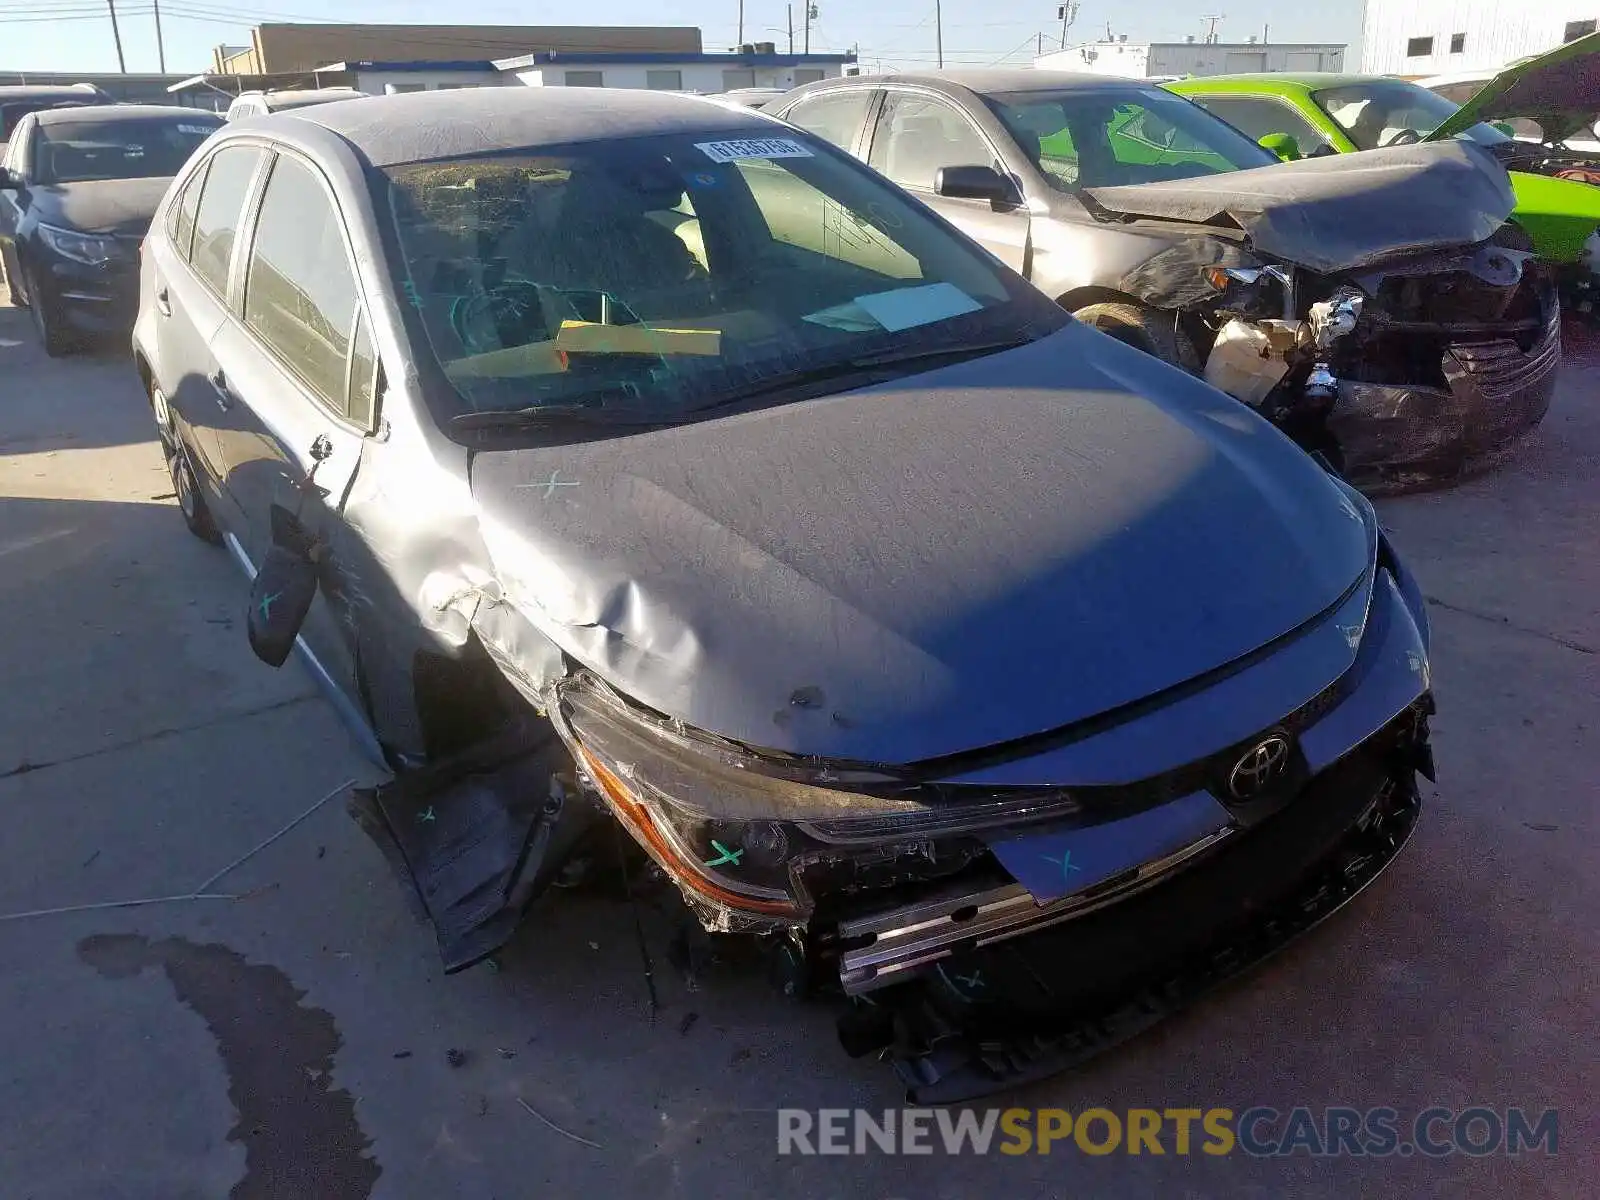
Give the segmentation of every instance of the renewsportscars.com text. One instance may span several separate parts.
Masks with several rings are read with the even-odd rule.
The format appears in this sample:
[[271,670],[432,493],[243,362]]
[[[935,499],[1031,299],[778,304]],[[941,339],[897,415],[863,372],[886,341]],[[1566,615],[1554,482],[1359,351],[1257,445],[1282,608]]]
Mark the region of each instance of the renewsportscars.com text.
[[1557,1154],[1559,1126],[1557,1111],[1475,1106],[1461,1108],[1429,1107],[1406,1117],[1392,1107],[1296,1107],[1286,1110],[1257,1106],[1236,1111],[1229,1108],[1089,1108],[1076,1113],[1057,1108],[1029,1109],[777,1110],[778,1153],[792,1155],[934,1154],[1019,1155],[1060,1153],[1150,1155],[1211,1155],[1353,1157]]

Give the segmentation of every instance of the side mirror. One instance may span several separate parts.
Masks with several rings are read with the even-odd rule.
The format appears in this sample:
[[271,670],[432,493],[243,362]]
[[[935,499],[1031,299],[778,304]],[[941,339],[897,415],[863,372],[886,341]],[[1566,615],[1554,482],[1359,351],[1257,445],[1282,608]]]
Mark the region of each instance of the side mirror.
[[1014,183],[990,166],[976,165],[959,165],[938,168],[935,175],[934,190],[937,195],[946,197],[985,200],[995,203],[1016,203],[1019,199]]
[[26,190],[25,182],[17,173],[7,168],[0,168],[0,190],[22,191]]
[[1297,140],[1292,135],[1280,132],[1264,135],[1259,139],[1258,144],[1276,156],[1280,161],[1287,162],[1298,161],[1302,156]]
[[274,542],[267,552],[253,582],[247,619],[248,640],[256,656],[270,666],[281,666],[292,650],[318,588],[319,575],[316,563],[295,549]]

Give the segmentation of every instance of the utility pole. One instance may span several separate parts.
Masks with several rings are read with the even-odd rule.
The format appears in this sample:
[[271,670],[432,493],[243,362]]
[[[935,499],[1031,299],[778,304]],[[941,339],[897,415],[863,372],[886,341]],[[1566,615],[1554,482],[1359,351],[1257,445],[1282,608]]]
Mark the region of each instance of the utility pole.
[[744,0],[739,0],[738,7],[738,29],[737,42],[740,52],[743,53],[744,41]]
[[1076,17],[1081,6],[1080,0],[1067,0],[1069,1],[1058,6],[1058,17],[1062,20],[1061,47],[1064,51],[1067,47],[1068,32]]
[[164,51],[164,42],[161,23],[161,16],[159,4],[159,0],[153,0],[153,8],[155,29],[158,46],[158,60],[159,70],[162,74],[166,74]]
[[940,0],[935,0],[936,36],[936,45],[937,67],[942,70],[944,66],[942,46],[942,14]]
[[794,52],[794,29],[793,22],[792,3],[786,5],[788,34],[788,53],[792,56]]
[[1226,18],[1224,13],[1219,15],[1202,15],[1200,19],[1208,24],[1208,28],[1205,38],[1205,44],[1213,44],[1217,41],[1216,28],[1219,21]]
[[119,64],[119,72],[126,74],[126,68],[124,54],[118,26],[114,0],[107,0]]
[[1042,55],[1042,45],[1043,35],[1041,30],[1036,36],[1036,58]]
[[805,0],[804,29],[804,51],[805,55],[810,55],[810,28],[812,20],[818,15],[817,5],[810,0]]

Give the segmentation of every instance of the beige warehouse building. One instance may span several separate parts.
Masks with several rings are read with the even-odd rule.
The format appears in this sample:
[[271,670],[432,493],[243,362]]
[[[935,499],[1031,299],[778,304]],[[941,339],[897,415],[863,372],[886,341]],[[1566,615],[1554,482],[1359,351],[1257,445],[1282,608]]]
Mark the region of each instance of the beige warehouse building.
[[254,26],[249,47],[219,46],[213,50],[212,72],[219,75],[268,76],[310,72],[331,63],[366,61],[469,60],[500,60],[539,52],[607,54],[699,54],[703,46],[698,27],[570,27],[448,25],[286,24]]

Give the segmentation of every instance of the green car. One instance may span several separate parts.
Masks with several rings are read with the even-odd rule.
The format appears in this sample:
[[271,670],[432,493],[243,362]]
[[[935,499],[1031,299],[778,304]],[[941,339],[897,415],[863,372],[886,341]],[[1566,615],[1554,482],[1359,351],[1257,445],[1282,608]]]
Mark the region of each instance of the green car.
[[[1326,74],[1261,74],[1190,78],[1163,85],[1194,101],[1286,159],[1356,152],[1385,146],[1462,137],[1486,146],[1507,166],[1517,203],[1512,219],[1526,232],[1539,256],[1562,267],[1563,298],[1569,307],[1592,312],[1600,295],[1600,187],[1559,176],[1563,172],[1582,173],[1592,159],[1561,150],[1560,139],[1592,124],[1600,102],[1593,80],[1600,63],[1600,32],[1502,72],[1462,107],[1412,82],[1385,76]],[[1500,127],[1486,122],[1515,118],[1533,119],[1547,135],[1548,145],[1516,139]]]

